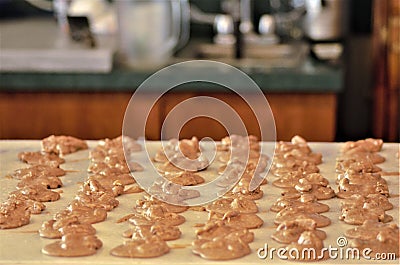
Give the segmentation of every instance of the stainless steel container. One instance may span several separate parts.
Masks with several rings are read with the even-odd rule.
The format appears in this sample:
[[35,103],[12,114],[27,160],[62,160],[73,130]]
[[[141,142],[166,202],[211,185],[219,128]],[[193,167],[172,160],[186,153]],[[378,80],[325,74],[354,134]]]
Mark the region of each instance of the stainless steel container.
[[122,63],[135,68],[151,68],[160,66],[166,63],[172,55],[175,50],[183,46],[187,41],[189,37],[189,8],[187,0],[120,0],[116,2],[119,31],[119,41],[118,58]]
[[303,25],[305,36],[315,41],[325,41],[340,40],[346,35],[348,28],[349,6],[351,0],[305,0],[306,14],[303,21]]

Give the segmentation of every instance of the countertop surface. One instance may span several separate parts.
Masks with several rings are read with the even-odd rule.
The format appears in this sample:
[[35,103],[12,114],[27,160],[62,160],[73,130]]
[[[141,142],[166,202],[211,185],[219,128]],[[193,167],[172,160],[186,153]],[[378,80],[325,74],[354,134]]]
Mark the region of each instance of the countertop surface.
[[[53,92],[132,92],[147,78],[159,69],[136,70],[125,67],[113,61],[109,71],[105,72],[85,71],[74,71],[70,69],[64,72],[55,71],[51,72],[30,70],[22,71],[1,70],[0,75],[0,92],[25,92],[30,91]],[[344,63],[333,65],[318,61],[306,55],[295,67],[257,67],[250,64],[240,68],[254,80],[264,92],[289,92],[300,93],[304,92],[335,93],[342,91],[344,80]],[[11,35],[20,41],[11,29],[16,28],[20,33],[19,39],[26,29],[30,33],[26,35],[33,39],[27,42],[13,46],[10,40],[0,40],[0,52],[5,56],[10,50],[15,53],[21,51],[34,53],[41,45],[29,46],[29,43],[37,44],[41,41],[35,39],[45,36],[44,27],[54,31],[55,21],[43,20],[36,21],[0,21],[0,28],[6,36]],[[196,84],[185,86],[185,90],[210,92],[214,91],[219,92],[217,88],[206,85]],[[194,59],[183,56],[173,58],[168,64]],[[99,55],[92,50],[93,55],[86,57],[85,64],[89,64],[88,60],[95,60]],[[57,34],[53,34],[50,43],[46,47],[56,43]],[[97,52],[106,52],[103,46],[99,45]],[[190,50],[194,39],[183,50]],[[51,52],[60,52],[59,47],[53,48]],[[79,46],[74,44],[74,52],[79,51]],[[109,40],[103,41],[99,40],[99,44],[111,42]],[[212,71],[210,75],[224,73]],[[12,59],[12,55],[8,55],[7,59]],[[58,58],[57,62],[59,67],[61,62]],[[77,56],[75,52],[70,56]],[[247,92],[245,87],[242,92]],[[21,59],[21,53],[17,57]],[[157,86],[153,90],[158,91]]]
[[[34,73],[30,72],[22,73],[0,73],[0,91],[9,92],[42,91],[49,92],[53,91],[82,92],[102,91],[107,92],[133,91],[155,71],[135,71],[121,67],[114,67],[110,73]],[[272,69],[267,72],[259,72],[245,71],[258,85],[265,92],[311,92],[334,93],[340,92],[343,88],[344,76],[343,69],[329,67],[323,64],[312,61],[312,59],[307,59],[299,68],[289,69]],[[209,86],[196,84],[187,89],[209,91]],[[247,88],[243,88],[244,93]],[[217,88],[212,87],[213,91]]]
[[[0,264],[7,264],[151,264],[290,264],[276,256],[263,259],[257,258],[257,249],[263,247],[267,244],[270,248],[278,248],[282,246],[271,239],[271,235],[275,229],[274,220],[275,214],[268,209],[280,196],[281,190],[271,184],[274,179],[272,175],[267,176],[268,183],[261,187],[264,193],[264,197],[256,201],[259,209],[258,216],[263,219],[264,224],[261,228],[252,230],[255,234],[255,241],[250,243],[251,253],[240,259],[216,262],[202,259],[192,253],[190,244],[195,238],[195,224],[207,221],[207,213],[189,210],[182,214],[186,218],[186,222],[178,227],[182,230],[182,237],[177,240],[167,242],[172,249],[167,255],[158,258],[142,259],[116,258],[110,255],[110,250],[126,240],[120,235],[129,227],[127,223],[115,223],[118,219],[131,212],[136,200],[142,197],[143,193],[129,194],[118,197],[120,203],[118,207],[108,213],[107,219],[103,222],[94,225],[97,231],[96,235],[103,241],[103,247],[93,256],[77,258],[70,258],[52,257],[41,254],[41,248],[53,240],[38,237],[37,230],[44,220],[49,220],[53,214],[67,206],[77,192],[80,183],[86,179],[89,162],[87,149],[73,154],[65,156],[66,163],[61,165],[63,169],[70,170],[67,175],[61,178],[64,184],[63,190],[60,201],[48,203],[45,212],[39,215],[33,215],[30,224],[16,229],[6,230],[0,230]],[[8,193],[14,190],[18,180],[6,178],[5,176],[15,170],[27,166],[16,158],[19,151],[40,151],[40,141],[0,141],[0,195],[0,201],[5,201]],[[331,219],[332,224],[322,229],[327,233],[327,237],[324,241],[324,246],[338,247],[337,240],[347,230],[355,227],[339,220],[340,210],[340,200],[337,198],[321,201],[330,206],[330,211],[322,214]],[[335,168],[335,161],[342,143],[308,143],[313,151],[323,153],[323,163],[318,166],[323,176],[328,179],[333,189],[337,191]],[[394,205],[394,209],[387,211],[387,214],[392,215],[394,224],[399,222],[399,177],[394,175],[384,176],[388,183],[390,191],[390,200]],[[398,143],[385,143],[382,150],[379,154],[387,158],[386,162],[378,165],[385,171],[392,172],[399,172],[398,161],[394,154],[398,151]],[[377,261],[361,259],[344,259],[336,258],[308,264],[377,264]],[[213,180],[220,164],[216,159],[207,170],[199,173],[208,181]],[[161,146],[159,142],[150,142],[145,142],[151,158]],[[144,167],[146,172],[151,165],[147,164],[138,159],[146,157],[145,150],[137,153],[137,159]],[[390,261],[380,261],[380,264],[398,264],[398,259]],[[97,142],[89,141],[90,148],[96,147]],[[262,143],[267,147],[271,143]]]

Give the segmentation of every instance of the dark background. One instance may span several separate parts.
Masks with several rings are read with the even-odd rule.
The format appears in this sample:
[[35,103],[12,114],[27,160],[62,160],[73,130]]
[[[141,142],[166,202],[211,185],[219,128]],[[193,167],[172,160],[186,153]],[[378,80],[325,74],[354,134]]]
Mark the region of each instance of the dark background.
[[[372,66],[371,47],[372,23],[372,0],[349,0],[351,5],[349,32],[348,36],[344,39],[345,49],[345,54],[343,60],[343,64],[345,68],[345,86],[343,91],[339,96],[338,110],[337,131],[336,141],[341,141],[358,139],[372,136],[372,114],[373,96],[372,89],[373,79],[371,70]],[[5,19],[13,17],[42,16],[53,16],[48,12],[39,10],[23,0],[0,0],[0,19]],[[220,1],[216,0],[191,0],[190,2],[196,4],[199,8],[205,12],[221,12],[220,7]],[[212,38],[213,30],[211,26],[205,25],[193,24],[191,27],[191,36],[207,38]],[[254,0],[254,19],[257,20],[262,14],[270,12],[270,7],[267,0]]]

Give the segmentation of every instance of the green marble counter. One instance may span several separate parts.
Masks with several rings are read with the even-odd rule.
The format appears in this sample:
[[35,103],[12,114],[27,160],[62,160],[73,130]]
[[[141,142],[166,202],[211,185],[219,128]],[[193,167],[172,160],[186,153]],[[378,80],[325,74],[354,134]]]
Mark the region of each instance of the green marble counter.
[[[148,77],[155,71],[135,71],[121,67],[114,67],[110,73],[31,73],[33,72],[20,73],[4,72],[0,73],[0,92],[23,92],[27,91],[54,92],[114,92],[133,91]],[[245,72],[257,83],[264,92],[291,92],[300,93],[304,92],[337,93],[343,89],[344,77],[344,71],[342,67],[328,65],[308,58],[299,67],[293,68],[272,68],[267,70],[251,69],[241,69]],[[206,91],[204,92],[223,90],[223,88],[196,83],[180,88],[187,90]],[[219,74],[217,71],[209,74]],[[154,90],[159,89],[154,86]],[[244,93],[247,88],[243,88]]]

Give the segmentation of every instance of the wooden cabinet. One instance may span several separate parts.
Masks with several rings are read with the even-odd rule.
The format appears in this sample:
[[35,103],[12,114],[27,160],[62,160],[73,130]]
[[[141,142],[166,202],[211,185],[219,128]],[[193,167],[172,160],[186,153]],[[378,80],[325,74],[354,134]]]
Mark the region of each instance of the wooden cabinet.
[[375,0],[373,9],[374,13],[373,47],[374,81],[374,127],[373,129],[374,137],[378,137],[388,141],[400,141],[399,129],[400,121],[400,73],[400,0]]
[[2,93],[0,96],[0,138],[32,139],[36,139],[45,137],[51,134],[62,134],[71,135],[87,139],[95,139],[107,137],[115,137],[121,134],[122,123],[125,110],[130,98],[130,94],[120,93]]
[[[289,140],[293,135],[298,134],[303,136],[311,141],[333,141],[335,136],[336,128],[336,94],[278,94],[274,93],[266,95],[274,116],[277,133],[277,139],[282,140]],[[226,131],[221,124],[206,118],[201,118],[191,121],[183,128],[180,134],[182,138],[187,138],[196,135],[200,137],[210,136],[215,139],[219,139],[226,135]],[[232,94],[223,94],[213,93],[212,96],[222,100],[231,106],[240,116],[244,122],[249,133],[260,136],[260,132],[258,126],[258,122],[250,109],[245,102],[238,97]],[[180,95],[170,95],[166,98],[163,118],[177,104],[190,95],[188,94],[182,94]]]
[[[51,134],[62,134],[71,135],[87,139],[111,138],[120,135],[122,130],[122,123],[126,107],[131,97],[131,93],[0,93],[0,139],[37,139],[45,137]],[[278,140],[289,140],[293,135],[298,134],[311,141],[333,141],[335,136],[336,120],[336,94],[303,93],[299,94],[272,93],[266,95],[273,113],[276,125]],[[184,99],[200,95],[208,95],[222,100],[234,108],[244,121],[249,133],[259,135],[257,122],[249,107],[238,97],[232,94],[218,93],[206,93],[187,92],[168,94],[162,97],[155,105],[149,116],[146,129],[146,137],[153,140],[158,140],[162,123],[168,113],[180,102]],[[180,137],[185,138],[195,135],[199,137],[209,136],[215,139],[223,138],[227,133],[224,127],[217,122],[206,118],[198,118],[189,122],[181,129]],[[140,104],[148,104],[147,101]]]

